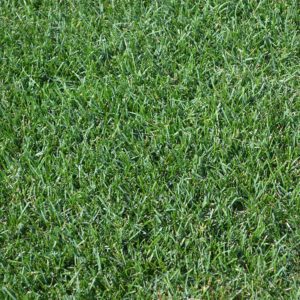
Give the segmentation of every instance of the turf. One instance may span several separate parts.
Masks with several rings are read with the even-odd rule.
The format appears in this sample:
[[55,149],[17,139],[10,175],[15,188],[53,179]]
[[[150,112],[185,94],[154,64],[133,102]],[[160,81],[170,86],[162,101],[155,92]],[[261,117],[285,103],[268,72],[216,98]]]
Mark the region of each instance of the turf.
[[85,0],[50,1],[26,0],[1,0],[0,6],[0,299],[300,299],[300,183],[299,7],[296,0],[278,1],[169,0],[163,1],[113,0],[109,1]]

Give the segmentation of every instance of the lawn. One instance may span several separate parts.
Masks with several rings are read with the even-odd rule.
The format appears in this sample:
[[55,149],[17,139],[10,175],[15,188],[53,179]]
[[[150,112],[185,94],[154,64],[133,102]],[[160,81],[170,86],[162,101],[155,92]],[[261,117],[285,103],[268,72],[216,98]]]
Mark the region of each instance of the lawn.
[[300,299],[300,99],[299,95],[300,69],[299,3],[295,0],[165,0],[55,0],[0,0],[0,299]]

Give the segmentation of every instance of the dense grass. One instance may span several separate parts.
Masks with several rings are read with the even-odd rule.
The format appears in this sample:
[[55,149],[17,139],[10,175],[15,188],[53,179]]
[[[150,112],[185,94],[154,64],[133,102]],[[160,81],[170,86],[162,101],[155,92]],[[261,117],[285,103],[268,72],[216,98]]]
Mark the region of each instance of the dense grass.
[[115,1],[79,0],[54,1],[22,0],[0,0],[0,9],[0,298],[14,299],[185,299],[189,298],[210,299],[300,299],[300,130],[298,5],[296,0],[279,1],[195,0],[138,1],[130,0]]

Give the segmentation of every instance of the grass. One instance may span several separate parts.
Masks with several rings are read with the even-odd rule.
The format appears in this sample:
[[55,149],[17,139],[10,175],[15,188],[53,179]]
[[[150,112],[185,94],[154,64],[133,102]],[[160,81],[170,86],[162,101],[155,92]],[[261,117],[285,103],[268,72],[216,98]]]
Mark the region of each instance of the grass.
[[300,299],[300,181],[299,8],[296,0],[279,1],[168,0],[164,1],[92,0],[40,1],[36,0],[1,0],[0,6],[0,299]]

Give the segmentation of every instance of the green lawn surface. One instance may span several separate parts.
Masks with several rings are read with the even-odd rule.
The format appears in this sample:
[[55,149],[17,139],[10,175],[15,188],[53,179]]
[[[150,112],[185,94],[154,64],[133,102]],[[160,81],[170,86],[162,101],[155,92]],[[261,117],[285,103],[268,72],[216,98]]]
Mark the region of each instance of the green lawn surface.
[[0,0],[0,299],[300,299],[300,69],[299,2],[295,0],[160,0]]

